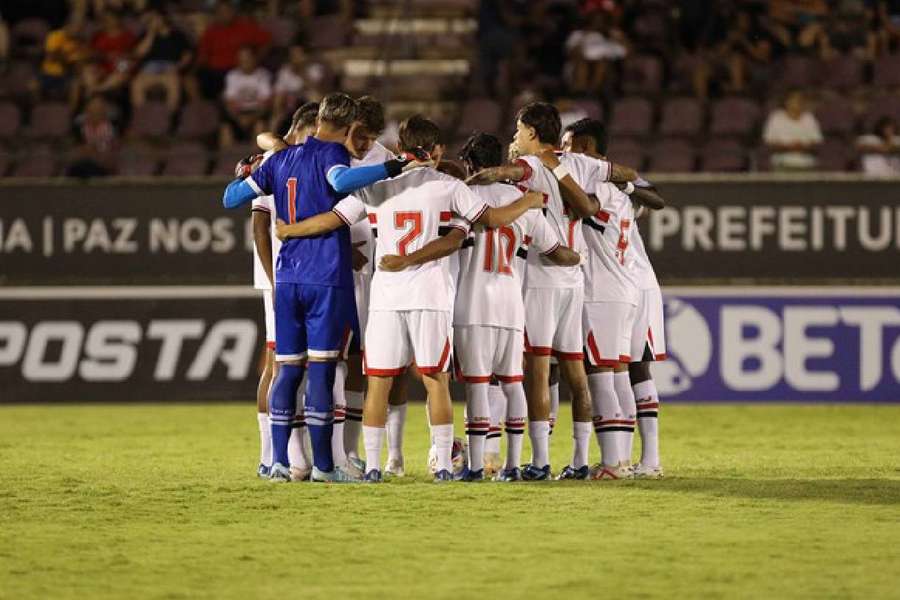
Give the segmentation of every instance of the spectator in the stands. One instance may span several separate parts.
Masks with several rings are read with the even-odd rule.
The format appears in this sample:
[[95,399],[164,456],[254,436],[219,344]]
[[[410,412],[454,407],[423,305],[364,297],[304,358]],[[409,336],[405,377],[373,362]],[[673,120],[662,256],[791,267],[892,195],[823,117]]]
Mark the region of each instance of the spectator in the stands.
[[265,68],[258,66],[253,47],[244,47],[239,50],[238,66],[227,73],[223,98],[228,122],[221,127],[220,145],[224,147],[232,145],[235,139],[245,141],[266,129],[265,119],[271,107],[272,94],[271,75]]
[[707,98],[710,94],[712,83],[720,80],[727,71],[729,55],[725,41],[725,36],[730,30],[728,16],[721,2],[711,3],[707,0],[682,0],[679,16],[679,29],[681,46],[683,53],[678,65],[683,74],[684,79],[689,80],[695,96],[701,99]]
[[90,177],[108,175],[112,173],[114,169],[118,137],[117,130],[113,118],[113,111],[100,95],[89,98],[82,113],[75,118],[75,128],[79,144],[75,152],[76,158],[67,170],[67,175],[77,177]]
[[248,46],[256,50],[260,58],[264,55],[271,41],[271,34],[261,27],[250,17],[237,14],[233,6],[228,2],[222,1],[217,4],[214,19],[204,32],[198,45],[197,60],[198,65],[197,76],[199,87],[204,96],[211,99],[218,97],[223,88],[226,74],[237,65],[239,49]]
[[784,46],[798,52],[814,52],[825,30],[825,19],[830,11],[827,0],[769,0],[769,14],[772,24],[772,32]]
[[900,176],[900,133],[896,121],[889,117],[883,117],[876,122],[872,132],[859,137],[857,141],[857,147],[861,155],[861,166],[864,173],[879,176]]
[[571,89],[577,93],[592,93],[600,90],[606,78],[611,64],[624,59],[627,53],[627,43],[624,32],[614,25],[612,13],[602,10],[593,10],[588,16],[587,27],[573,31],[569,36],[566,43],[572,68]]
[[95,14],[102,14],[109,11],[124,12],[132,12],[136,14],[142,13],[146,8],[149,0],[90,0]]
[[511,60],[520,39],[519,27],[523,24],[523,18],[516,9],[520,8],[514,0],[481,0],[479,5],[477,37],[479,46],[479,66],[485,92],[492,97],[496,97],[501,91],[506,94],[510,89],[509,82],[514,80],[510,75]]
[[849,55],[864,60],[873,60],[877,51],[877,37],[871,26],[872,16],[865,8],[862,0],[843,0],[839,5],[828,17],[819,38],[820,57],[827,61],[841,55]]
[[771,74],[772,63],[783,53],[783,48],[776,37],[770,32],[762,16],[747,9],[736,13],[726,39],[729,79],[729,92],[744,93],[750,88],[765,86]]
[[61,28],[50,32],[47,36],[45,42],[45,53],[41,66],[41,89],[45,97],[60,98],[66,95],[71,80],[78,68],[89,56],[89,49],[83,39],[83,23],[77,19],[71,19]]
[[768,117],[764,127],[763,140],[771,153],[771,165],[778,170],[800,170],[811,169],[816,166],[815,149],[824,141],[818,121],[808,109],[805,95],[800,91],[795,90],[788,93],[783,108],[775,109]]
[[0,13],[0,63],[4,63],[8,59],[9,53],[9,30],[7,25]]
[[174,111],[178,108],[181,96],[181,75],[190,63],[192,55],[190,43],[185,35],[173,27],[167,16],[157,11],[151,11],[144,18],[146,32],[136,49],[136,54],[141,63],[140,69],[131,84],[131,102],[134,107],[140,107],[146,100],[147,92],[154,87],[161,87],[165,92],[165,102],[169,109]]
[[278,71],[274,87],[273,114],[270,128],[275,131],[284,131],[284,121],[288,119],[296,109],[306,98],[308,60],[304,48],[300,45],[294,45],[289,48],[288,60]]
[[116,97],[117,101],[124,101],[124,90],[132,71],[133,61],[131,52],[136,42],[136,36],[122,26],[120,17],[112,12],[103,15],[103,28],[92,37],[90,45],[93,55],[80,66],[74,88],[70,98],[74,110],[85,99],[98,94],[104,94],[110,97]]
[[870,0],[869,4],[874,5],[874,16],[877,42],[879,54],[882,54],[900,51],[900,0]]

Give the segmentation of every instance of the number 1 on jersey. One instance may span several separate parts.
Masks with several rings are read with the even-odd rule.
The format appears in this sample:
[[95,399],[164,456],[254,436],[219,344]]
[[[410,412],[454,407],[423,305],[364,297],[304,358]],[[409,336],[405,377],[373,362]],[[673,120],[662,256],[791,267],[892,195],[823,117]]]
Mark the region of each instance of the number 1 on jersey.
[[[513,254],[515,250],[515,232],[508,226],[504,226],[497,229],[490,228],[486,228],[484,232],[486,244],[485,245],[484,270],[489,272],[494,270],[494,264],[495,244],[497,247],[497,272],[503,274],[511,274],[511,263]],[[506,242],[504,246],[500,238],[504,238]],[[496,242],[494,237],[500,234]]]
[[408,223],[412,223],[412,225],[407,233],[398,240],[398,254],[401,256],[407,256],[407,248],[410,243],[422,233],[422,214],[419,210],[414,212],[398,212],[394,213],[394,226],[398,229],[405,229]]
[[297,177],[291,177],[286,181],[288,200],[287,198],[288,218],[288,223],[296,223],[297,210],[298,208],[296,204],[297,200]]

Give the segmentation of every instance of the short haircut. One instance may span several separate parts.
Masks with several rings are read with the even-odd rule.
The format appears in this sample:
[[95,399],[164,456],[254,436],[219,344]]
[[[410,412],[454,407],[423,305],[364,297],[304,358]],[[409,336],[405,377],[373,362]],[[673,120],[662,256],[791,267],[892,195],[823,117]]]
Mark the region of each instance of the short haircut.
[[430,153],[440,141],[440,130],[437,124],[423,116],[418,114],[410,117],[402,122],[399,127],[399,141],[398,145],[401,151],[409,151],[419,147]]
[[572,133],[573,137],[589,137],[594,140],[596,151],[606,156],[608,147],[608,134],[605,126],[599,119],[584,118],[566,126],[565,131]]
[[385,130],[385,114],[383,105],[374,97],[368,95],[357,98],[357,113],[356,120],[362,124],[370,133],[379,135]]
[[355,100],[349,96],[345,94],[337,92],[326,95],[321,102],[318,114],[319,121],[326,123],[336,128],[349,128],[356,119],[357,111],[357,104]]
[[561,132],[561,122],[558,110],[551,104],[543,102],[533,102],[526,105],[519,110],[515,119],[535,129],[538,140],[542,143],[555,145],[559,143]]
[[464,182],[466,178],[466,173],[463,167],[462,167],[457,163],[453,161],[441,160],[436,168],[438,171],[451,176]]
[[313,102],[308,102],[301,105],[293,114],[290,129],[295,131],[302,127],[309,127],[315,125],[320,107],[319,103]]
[[465,143],[459,154],[459,158],[467,164],[474,171],[479,171],[486,168],[495,167],[501,165],[503,161],[503,151],[501,141],[496,137],[487,133],[477,132],[471,135]]

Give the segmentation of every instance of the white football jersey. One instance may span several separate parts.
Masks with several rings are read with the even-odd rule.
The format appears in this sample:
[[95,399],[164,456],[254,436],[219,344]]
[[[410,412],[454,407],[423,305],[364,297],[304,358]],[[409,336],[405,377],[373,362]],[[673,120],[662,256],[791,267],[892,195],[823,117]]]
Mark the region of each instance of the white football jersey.
[[[527,254],[536,253],[547,254],[559,247],[560,243],[546,218],[537,210],[530,210],[509,225],[495,229],[475,225],[464,243],[459,255],[460,269],[459,284],[454,313],[454,326],[481,325],[520,330],[524,329],[524,309],[521,279],[525,262],[517,258]],[[496,183],[490,185],[472,187],[473,192],[489,206],[498,207],[507,205],[522,197],[523,192],[513,185]]]
[[603,183],[597,186],[595,193],[601,207],[596,214],[584,220],[582,228],[589,251],[585,267],[585,302],[611,301],[616,302],[625,302],[637,306],[639,298],[638,289],[632,273],[633,253],[630,249],[630,231],[634,221],[634,209],[630,197],[610,183]]
[[[546,168],[536,156],[522,156],[515,162],[525,167],[526,173],[522,180],[517,183],[529,189],[542,192],[545,196],[545,215],[560,243],[579,252],[585,251],[584,239],[580,224],[580,218],[572,216],[563,200],[558,181],[552,171]],[[525,288],[564,288],[581,287],[583,283],[583,275],[580,267],[556,267],[539,253],[529,253],[525,284]],[[567,153],[558,153],[559,159],[582,189],[589,192],[595,189],[599,183],[608,181],[611,173],[611,163],[579,154]]]
[[[633,259],[631,263],[633,277],[639,290],[654,289],[659,289],[659,284],[645,247],[635,219],[635,221],[631,229],[631,234],[630,245],[633,252]],[[650,187],[653,185],[640,178],[635,183],[636,187]]]
[[[282,243],[275,235],[276,227],[276,212],[274,204],[274,196],[266,196],[258,197],[251,202],[251,211],[267,212],[270,216],[270,233],[272,242],[272,250],[273,272]],[[253,244],[253,249],[254,289],[271,290],[272,284],[267,275],[264,269],[255,244]],[[274,152],[270,150],[263,154],[263,158],[260,165],[264,163]]]
[[[468,233],[470,223],[477,221],[488,207],[462,182],[432,168],[422,167],[413,169],[396,177],[377,182],[356,192],[356,198],[368,207],[370,221],[374,221],[376,241],[375,266],[385,254],[405,255],[420,249],[428,243],[440,237],[442,227],[456,227]],[[451,311],[451,286],[444,261],[432,261],[397,272],[388,272],[376,269],[371,290],[370,311],[425,310]],[[351,223],[360,218],[360,207],[350,211],[343,206],[353,199],[344,199],[336,208],[341,214],[356,213],[349,218]]]
[[[370,260],[359,272],[372,276],[374,269],[373,264],[374,240],[371,227],[368,221],[364,220],[353,224],[350,228],[351,241],[354,246],[362,241],[364,243],[356,248]],[[351,167],[375,165],[394,159],[395,155],[381,144],[377,140],[362,159],[351,159]]]

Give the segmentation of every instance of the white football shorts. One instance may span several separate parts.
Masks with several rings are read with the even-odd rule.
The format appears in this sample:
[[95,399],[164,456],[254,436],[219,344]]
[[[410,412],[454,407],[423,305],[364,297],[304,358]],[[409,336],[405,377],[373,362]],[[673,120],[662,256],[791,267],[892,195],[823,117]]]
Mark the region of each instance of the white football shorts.
[[621,363],[631,362],[630,352],[632,335],[637,307],[626,302],[586,302],[583,311],[584,342],[590,364],[597,367],[614,367]]
[[523,380],[523,370],[522,366],[524,347],[524,335],[521,330],[479,325],[454,327],[455,343],[454,357],[457,380],[469,383],[489,383],[493,374],[502,383],[511,383]]
[[540,356],[553,356],[565,360],[583,360],[582,312],[584,293],[583,287],[575,288],[526,288],[524,297],[525,309],[525,351]]
[[362,347],[365,347],[364,342],[368,319],[371,282],[371,275],[367,273],[353,271],[354,291],[359,323],[359,331],[363,333]]
[[365,337],[364,368],[366,375],[390,377],[402,374],[413,361],[422,374],[431,374],[446,371],[450,359],[451,339],[451,314],[445,311],[427,310],[409,310],[407,311],[370,311]]
[[631,349],[630,353],[633,361],[661,361],[666,359],[666,345],[664,323],[664,306],[660,289],[658,287],[641,290],[638,308],[631,337]]
[[269,289],[267,290],[262,290],[264,311],[265,333],[265,340],[267,349],[275,350],[275,318],[273,296],[273,290]]

